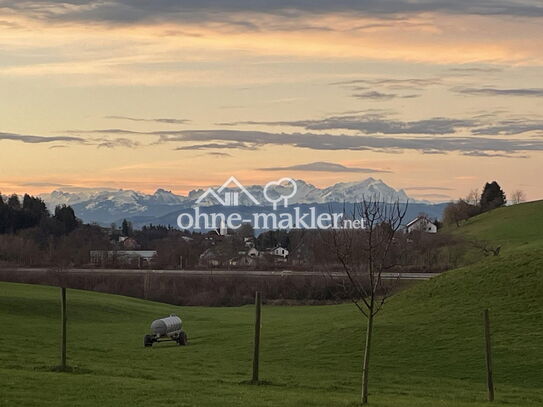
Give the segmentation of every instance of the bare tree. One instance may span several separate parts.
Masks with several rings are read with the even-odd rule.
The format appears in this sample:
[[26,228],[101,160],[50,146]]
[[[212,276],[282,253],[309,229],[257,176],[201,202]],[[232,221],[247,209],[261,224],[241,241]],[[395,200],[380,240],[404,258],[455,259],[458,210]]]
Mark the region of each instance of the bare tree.
[[457,227],[460,227],[461,222],[466,220],[480,213],[480,210],[478,206],[469,204],[468,202],[462,199],[457,200],[459,201],[449,203],[446,207],[443,213],[443,222],[446,224],[456,224]]
[[511,198],[512,204],[514,204],[515,205],[526,201],[526,194],[521,190],[516,190],[511,194]]
[[368,400],[368,386],[371,346],[373,335],[373,327],[374,319],[392,293],[393,284],[385,282],[383,278],[383,272],[392,270],[398,265],[400,246],[399,242],[400,238],[396,236],[403,224],[408,205],[397,202],[390,204],[375,198],[371,198],[354,205],[350,218],[364,222],[365,229],[345,228],[334,229],[321,233],[327,240],[328,247],[333,249],[342,274],[342,278],[335,278],[345,291],[346,297],[352,301],[366,322],[366,330],[362,374],[361,404],[366,404]]
[[473,206],[477,206],[479,205],[480,197],[481,196],[479,190],[477,189],[472,189],[466,197],[465,200],[468,204]]

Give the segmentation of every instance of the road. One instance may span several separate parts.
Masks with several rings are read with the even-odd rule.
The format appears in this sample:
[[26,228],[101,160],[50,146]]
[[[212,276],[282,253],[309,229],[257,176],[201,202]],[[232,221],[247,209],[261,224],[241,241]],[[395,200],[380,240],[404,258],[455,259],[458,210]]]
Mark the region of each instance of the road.
[[[177,275],[228,277],[240,276],[245,277],[281,277],[290,276],[305,277],[320,276],[341,277],[345,274],[341,272],[335,272],[325,273],[317,271],[313,272],[307,271],[285,270],[158,270],[136,269],[65,269],[58,272],[67,274],[84,273],[117,274],[154,274]],[[381,278],[389,280],[399,279],[404,280],[427,280],[439,274],[436,273],[398,273],[384,272]],[[0,270],[5,270],[20,273],[40,272],[44,273],[52,271],[54,269],[42,268],[6,268]]]

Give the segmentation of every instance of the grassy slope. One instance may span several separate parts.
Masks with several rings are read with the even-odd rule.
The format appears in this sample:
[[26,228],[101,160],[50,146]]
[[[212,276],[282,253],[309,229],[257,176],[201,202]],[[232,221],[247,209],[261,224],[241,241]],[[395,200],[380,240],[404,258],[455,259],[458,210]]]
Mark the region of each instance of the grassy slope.
[[[362,333],[356,311],[349,305],[313,307],[265,307],[263,316],[262,377],[272,383],[263,387],[243,384],[250,372],[253,307],[223,308],[176,307],[116,296],[69,290],[69,362],[81,367],[82,374],[52,373],[43,368],[55,364],[58,351],[58,288],[0,283],[0,405],[86,405],[104,405],[119,406],[172,404],[178,406],[244,405],[249,406],[338,406],[355,405],[358,396]],[[372,406],[483,406],[485,395],[481,311],[484,306],[491,309],[498,405],[534,406],[543,404],[543,315],[543,249],[537,227],[543,217],[540,203],[503,209],[484,215],[465,226],[465,232],[480,238],[495,236],[513,248],[497,258],[489,258],[479,264],[450,272],[418,285],[394,298],[378,318],[370,384]],[[185,319],[191,345],[183,349],[167,342],[147,350],[140,342],[151,320],[175,311]],[[508,211],[517,211],[511,219]]]
[[543,246],[543,201],[535,201],[507,207],[503,207],[483,214],[470,219],[459,229],[459,232],[469,237],[482,240],[487,240],[498,244],[502,244],[504,250],[537,248]]

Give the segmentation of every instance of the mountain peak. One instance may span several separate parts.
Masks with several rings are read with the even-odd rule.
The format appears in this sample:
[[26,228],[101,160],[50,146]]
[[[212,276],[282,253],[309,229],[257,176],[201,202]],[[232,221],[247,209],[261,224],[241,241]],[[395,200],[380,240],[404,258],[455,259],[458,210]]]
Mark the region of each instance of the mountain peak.
[[171,190],[166,190],[162,188],[158,188],[154,193],[153,195],[168,194],[173,194]]

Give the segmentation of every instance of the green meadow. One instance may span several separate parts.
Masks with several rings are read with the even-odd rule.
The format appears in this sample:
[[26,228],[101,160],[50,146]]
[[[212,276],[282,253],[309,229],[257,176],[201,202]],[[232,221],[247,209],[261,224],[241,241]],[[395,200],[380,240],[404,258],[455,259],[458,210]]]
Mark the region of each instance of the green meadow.
[[[261,351],[261,385],[250,385],[254,306],[230,308],[182,307],[99,293],[68,290],[68,363],[75,369],[70,373],[52,371],[59,358],[59,288],[0,282],[0,406],[355,406],[359,400],[364,321],[351,304],[320,306],[264,306]],[[543,406],[543,201],[495,210],[473,219],[454,232],[503,245],[501,256],[485,258],[477,263],[416,284],[394,296],[377,317],[370,375],[370,404],[376,406],[436,406],[451,407],[486,406],[485,370],[482,311],[489,307],[491,318],[496,396],[495,406]],[[180,314],[189,337],[189,346],[182,347],[168,341],[144,349],[142,341],[152,320],[172,313]]]

